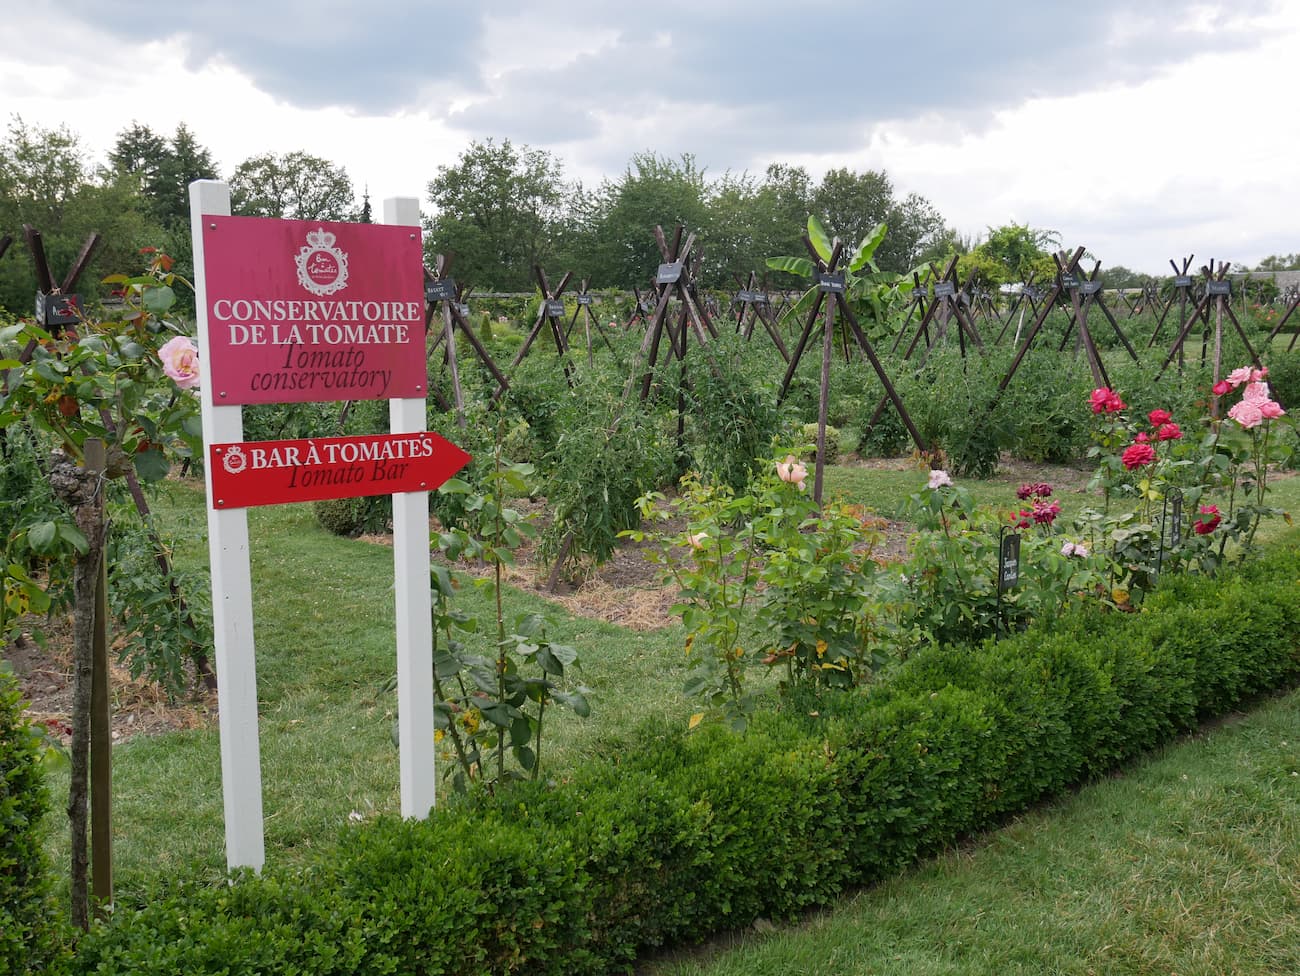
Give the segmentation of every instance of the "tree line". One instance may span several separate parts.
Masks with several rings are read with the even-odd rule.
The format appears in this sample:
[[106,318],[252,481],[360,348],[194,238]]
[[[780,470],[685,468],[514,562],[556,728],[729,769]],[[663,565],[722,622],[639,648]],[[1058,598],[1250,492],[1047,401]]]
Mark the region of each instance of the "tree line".
[[[1033,267],[1050,274],[1050,253],[1060,242],[1055,232],[1010,223],[975,241],[957,234],[924,196],[899,193],[885,171],[837,168],[815,180],[803,167],[773,162],[762,174],[725,172],[714,177],[689,153],[673,159],[650,151],[632,156],[622,172],[591,187],[566,179],[560,159],[546,150],[490,139],[470,143],[452,165],[439,166],[426,187],[426,252],[452,255],[454,277],[483,291],[530,291],[535,264],[554,272],[571,271],[595,288],[646,288],[661,258],[651,230],[681,224],[698,235],[699,280],[708,287],[725,287],[765,267],[768,256],[805,254],[801,235],[811,213],[851,247],[883,221],[889,230],[875,257],[881,270],[904,273],[923,263],[961,254],[963,279],[973,269],[985,285],[1022,280]],[[40,229],[55,278],[68,268],[90,232],[99,231],[103,242],[83,282],[137,267],[140,247],[158,247],[174,257],[182,275],[192,274],[187,186],[195,179],[226,179],[231,189],[233,214],[323,220],[371,220],[370,203],[343,167],[304,151],[256,154],[221,175],[211,152],[184,123],[168,136],[136,121],[120,131],[104,162],[94,163],[76,135],[65,126],[44,129],[14,116],[0,145],[0,234],[20,238],[24,223]],[[0,308],[20,316],[33,308],[32,264],[19,240],[0,259]],[[1133,288],[1148,277],[1121,267],[1104,268],[1108,286]],[[1297,255],[1281,255],[1261,261],[1261,269],[1297,266]],[[795,285],[773,274],[771,285]]]

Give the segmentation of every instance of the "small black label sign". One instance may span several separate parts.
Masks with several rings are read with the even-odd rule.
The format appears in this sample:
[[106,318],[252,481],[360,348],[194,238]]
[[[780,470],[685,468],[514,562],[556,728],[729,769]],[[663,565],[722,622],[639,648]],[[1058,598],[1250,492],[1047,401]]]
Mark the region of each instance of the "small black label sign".
[[593,297],[589,294],[581,294],[576,297],[577,304],[581,306],[589,306],[593,304]]
[[426,301],[431,302],[446,300],[450,301],[456,299],[456,284],[454,279],[447,278],[439,280],[425,282],[425,293]]
[[1082,282],[1080,287],[1082,295],[1096,295],[1102,290],[1103,284],[1100,280],[1090,280]]
[[1073,274],[1063,274],[1061,277],[1061,286],[1064,288],[1071,289],[1079,287],[1079,280],[1077,276]]
[[1231,282],[1228,280],[1209,280],[1206,285],[1206,294],[1213,296],[1230,296],[1231,292]]
[[35,315],[38,323],[46,330],[76,323],[78,319],[77,311],[81,302],[77,294],[48,294],[38,291],[35,296]]
[[660,284],[673,283],[677,282],[680,278],[683,266],[679,263],[667,263],[658,265],[656,276],[656,283]]
[[1183,496],[1181,490],[1175,488],[1170,491],[1170,509],[1171,521],[1170,542],[1171,546],[1179,546],[1182,541]]
[[548,299],[545,303],[545,307],[546,315],[550,317],[564,317],[565,313],[565,307],[563,301],[558,299]]
[[1178,275],[1173,278],[1174,287],[1191,287],[1193,280],[1191,276],[1183,275]]
[[1021,536],[1016,533],[1009,533],[1002,536],[999,549],[998,588],[1000,593],[1018,586],[1020,568],[1020,548]]
[[846,280],[843,272],[820,272],[818,276],[818,287],[821,292],[836,294],[844,294],[846,290]]
[[950,297],[956,295],[956,288],[953,282],[944,280],[938,282],[934,285],[933,292],[935,298]]

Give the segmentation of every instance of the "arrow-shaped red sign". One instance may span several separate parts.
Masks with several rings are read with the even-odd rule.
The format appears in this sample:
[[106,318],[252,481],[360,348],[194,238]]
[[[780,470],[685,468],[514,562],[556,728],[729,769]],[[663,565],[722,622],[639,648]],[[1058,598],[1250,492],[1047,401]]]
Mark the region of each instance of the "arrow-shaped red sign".
[[215,444],[208,449],[212,476],[211,508],[222,509],[432,490],[443,484],[470,461],[470,455],[434,432]]

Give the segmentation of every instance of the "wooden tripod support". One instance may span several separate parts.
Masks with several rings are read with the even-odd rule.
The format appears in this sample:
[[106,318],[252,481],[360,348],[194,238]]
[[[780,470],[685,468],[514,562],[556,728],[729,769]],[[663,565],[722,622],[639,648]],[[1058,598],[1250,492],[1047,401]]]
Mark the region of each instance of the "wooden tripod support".
[[822,497],[826,431],[829,397],[829,373],[834,344],[836,311],[847,324],[851,335],[871,364],[918,450],[923,454],[930,453],[927,444],[912,420],[901,397],[898,393],[845,298],[847,284],[845,272],[839,269],[839,261],[843,255],[844,245],[837,237],[832,243],[830,259],[823,259],[806,234],[803,241],[814,262],[817,293],[781,384],[778,396],[778,404],[784,401],[801,358],[820,322],[823,344],[820,380],[817,447],[813,498],[820,504]]

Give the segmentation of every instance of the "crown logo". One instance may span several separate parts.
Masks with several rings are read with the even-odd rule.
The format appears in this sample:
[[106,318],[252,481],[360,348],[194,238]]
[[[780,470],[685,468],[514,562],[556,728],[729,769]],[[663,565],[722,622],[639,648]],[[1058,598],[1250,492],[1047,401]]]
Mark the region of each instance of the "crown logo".
[[332,294],[345,288],[348,282],[348,254],[335,246],[336,235],[326,230],[322,226],[305,234],[306,245],[299,248],[294,258],[299,284],[309,292],[322,296]]
[[308,232],[306,236],[307,244],[313,249],[328,249],[332,248],[336,240],[337,236],[321,227],[313,231]]

